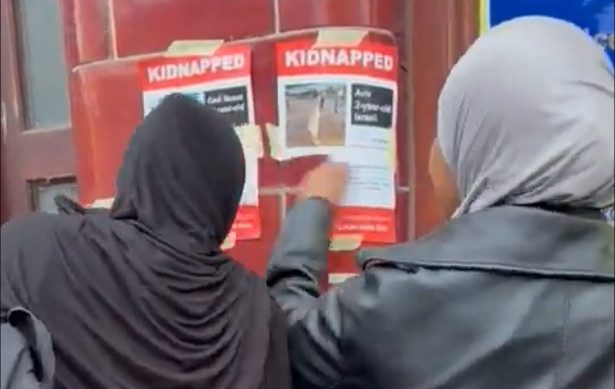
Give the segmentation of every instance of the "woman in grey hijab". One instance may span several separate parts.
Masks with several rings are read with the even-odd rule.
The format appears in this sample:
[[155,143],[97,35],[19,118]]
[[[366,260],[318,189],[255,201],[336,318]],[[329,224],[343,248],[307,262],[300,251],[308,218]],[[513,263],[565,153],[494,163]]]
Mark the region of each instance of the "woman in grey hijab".
[[[451,72],[440,96],[438,123],[438,146],[455,180],[461,201],[456,211],[457,215],[477,211],[499,204],[530,205],[539,204],[603,209],[613,205],[614,159],[613,76],[601,48],[594,44],[577,28],[554,19],[533,17],[502,25],[483,39],[477,41]],[[528,45],[529,40],[539,41]]]
[[580,29],[563,21],[540,17],[525,17],[499,25],[478,39],[453,69],[441,93],[438,120],[438,138],[433,147],[430,171],[439,203],[451,220],[435,233],[413,242],[362,251],[357,258],[363,273],[322,294],[317,285],[325,270],[332,211],[343,190],[345,167],[326,164],[309,173],[304,182],[303,197],[289,213],[268,269],[268,283],[277,302],[285,310],[290,328],[289,350],[296,387],[377,388],[614,388],[614,250],[613,227],[606,223],[601,210],[614,204],[614,110],[613,75],[600,48]]

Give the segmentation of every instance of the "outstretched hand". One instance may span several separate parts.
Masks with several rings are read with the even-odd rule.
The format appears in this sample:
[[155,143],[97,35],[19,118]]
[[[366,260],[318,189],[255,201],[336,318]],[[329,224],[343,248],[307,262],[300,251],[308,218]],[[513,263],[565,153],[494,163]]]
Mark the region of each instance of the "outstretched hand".
[[342,199],[346,189],[349,177],[349,169],[347,164],[341,163],[325,162],[309,172],[304,176],[299,189],[299,197],[303,199],[312,198],[321,198],[326,200],[333,205],[338,205]]

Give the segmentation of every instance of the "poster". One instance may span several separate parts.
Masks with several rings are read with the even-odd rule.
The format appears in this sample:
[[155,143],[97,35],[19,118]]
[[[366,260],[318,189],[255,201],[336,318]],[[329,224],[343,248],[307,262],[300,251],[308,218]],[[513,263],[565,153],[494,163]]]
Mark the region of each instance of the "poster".
[[391,144],[395,138],[397,103],[397,78],[398,60],[396,46],[364,41],[352,47],[332,46],[318,47],[313,40],[304,40],[281,41],[277,47],[278,95],[279,124],[275,141],[279,146],[281,160],[313,155],[327,155],[330,160],[349,163],[350,171],[350,180],[347,192],[334,220],[333,235],[358,235],[364,242],[395,242],[395,164],[391,162]]
[[251,54],[249,46],[233,45],[226,46],[222,45],[210,55],[178,57],[160,57],[142,61],[138,65],[142,91],[143,115],[145,116],[162,101],[165,96],[174,93],[182,93],[222,113],[231,121],[242,141],[246,162],[246,181],[239,209],[231,231],[234,240],[246,240],[259,238],[261,234],[260,214],[258,204],[258,162],[259,154],[257,145],[253,142],[245,142],[245,140],[254,138],[241,133],[245,131],[260,131],[257,126],[249,125],[254,122],[254,108],[250,74],[251,64]]
[[614,0],[491,0],[481,0],[481,12],[480,19],[482,33],[490,27],[519,16],[542,15],[563,19],[575,24],[584,30],[599,44],[605,49],[605,53],[610,59],[612,66],[614,62],[615,49],[614,20],[615,4]]

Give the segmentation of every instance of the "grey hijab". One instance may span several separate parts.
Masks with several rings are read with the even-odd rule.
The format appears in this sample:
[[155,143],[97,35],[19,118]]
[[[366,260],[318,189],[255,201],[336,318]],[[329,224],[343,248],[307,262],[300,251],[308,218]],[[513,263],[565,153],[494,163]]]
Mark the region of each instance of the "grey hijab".
[[452,70],[440,95],[438,115],[438,142],[444,157],[455,176],[462,201],[455,215],[469,213],[500,204],[544,204],[558,206],[601,208],[612,206],[614,198],[614,77],[602,49],[580,29],[566,22],[546,17],[523,17],[499,25],[477,40]]

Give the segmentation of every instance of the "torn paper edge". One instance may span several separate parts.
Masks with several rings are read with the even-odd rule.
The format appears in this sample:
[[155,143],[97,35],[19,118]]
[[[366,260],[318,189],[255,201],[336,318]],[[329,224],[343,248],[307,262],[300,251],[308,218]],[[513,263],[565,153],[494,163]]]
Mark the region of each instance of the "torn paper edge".
[[353,277],[357,275],[356,273],[332,273],[328,274],[328,284],[332,286],[340,284],[344,282],[348,279]]
[[331,239],[329,246],[329,251],[335,252],[346,251],[353,251],[359,249],[363,240],[363,235],[334,235]]
[[236,244],[236,233],[234,232],[230,232],[227,236],[219,248],[224,251],[234,248]]
[[312,48],[333,47],[355,47],[359,45],[370,31],[363,28],[341,27],[332,27],[330,28],[325,28],[319,29],[317,38]]
[[280,146],[279,126],[270,123],[266,123],[266,129],[269,146],[269,155],[275,160],[280,161],[284,160],[283,149],[281,145]]
[[95,200],[91,203],[90,208],[99,208],[110,209],[114,201],[114,197],[110,198],[97,199]]
[[179,40],[172,42],[164,54],[165,57],[201,56],[208,56],[212,55],[224,44],[224,40],[220,39],[221,40]]
[[235,127],[235,130],[244,148],[250,149],[254,150],[258,158],[263,158],[264,154],[264,147],[261,127],[259,125],[252,123],[248,124]]

